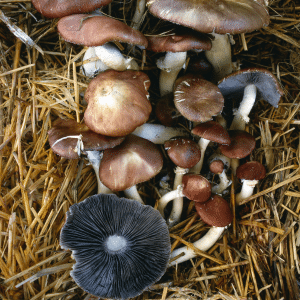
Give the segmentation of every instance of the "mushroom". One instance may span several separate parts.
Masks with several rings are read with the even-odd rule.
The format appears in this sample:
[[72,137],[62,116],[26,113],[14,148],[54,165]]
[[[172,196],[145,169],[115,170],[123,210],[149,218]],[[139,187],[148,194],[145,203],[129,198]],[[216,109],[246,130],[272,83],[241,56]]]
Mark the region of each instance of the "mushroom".
[[158,174],[162,168],[163,164],[163,159],[162,154],[156,145],[145,139],[130,134],[121,145],[104,151],[99,171],[100,180],[109,188],[113,191],[123,191],[127,197],[143,203],[143,202],[136,188],[136,184],[146,181]]
[[[195,207],[201,219],[206,223],[211,226],[212,226],[206,234],[201,238],[197,241],[193,243],[194,247],[195,247],[202,251],[206,251],[213,246],[220,237],[224,231],[227,226],[229,226],[233,219],[233,216],[229,206],[228,202],[218,195],[215,195],[207,201],[203,203],[195,202]],[[186,246],[177,249],[172,252],[170,257],[171,263],[168,265],[171,266],[181,263],[190,259],[198,255],[191,249]],[[185,255],[175,258],[183,253]]]
[[259,68],[249,68],[230,74],[219,82],[218,86],[222,94],[227,101],[233,101],[237,99],[242,99],[237,110],[234,113],[234,117],[229,130],[245,130],[245,126],[249,121],[249,115],[256,100],[264,99],[265,100],[275,107],[277,107],[279,101],[283,93],[283,92],[276,78],[272,73],[265,69]]
[[125,198],[119,198],[115,195],[98,194],[90,197],[78,204],[72,205],[67,213],[67,218],[60,235],[60,244],[63,249],[72,251],[75,262],[71,275],[76,283],[87,292],[102,298],[125,299],[136,297],[155,282],[160,279],[166,270],[170,254],[170,238],[166,223],[159,213],[151,207]]
[[266,175],[266,170],[264,166],[260,163],[256,161],[252,161],[241,165],[237,168],[236,172],[236,176],[240,179],[242,183],[242,187],[241,192],[237,194],[235,199],[238,206],[239,205],[240,205],[242,201],[243,200],[249,197],[253,194],[253,191],[258,182],[263,179]]

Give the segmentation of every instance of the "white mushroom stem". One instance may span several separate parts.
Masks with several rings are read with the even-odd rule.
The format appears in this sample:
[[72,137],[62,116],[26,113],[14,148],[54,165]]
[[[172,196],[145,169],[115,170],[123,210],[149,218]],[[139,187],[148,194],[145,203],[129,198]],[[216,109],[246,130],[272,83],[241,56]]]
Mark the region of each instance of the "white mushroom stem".
[[[109,68],[109,67],[104,64],[98,57],[96,54],[95,49],[95,47],[89,47],[85,53],[83,58],[83,62],[82,69],[84,74],[89,77],[94,77],[96,73],[105,71],[105,70]],[[84,63],[89,60],[93,60],[90,62]]]
[[140,26],[142,22],[143,15],[145,11],[146,5],[146,1],[144,0],[137,0],[136,9],[130,25],[130,27],[131,27],[136,30],[139,30]]
[[201,157],[198,163],[193,167],[190,170],[191,173],[200,174],[203,164],[204,160],[204,156],[206,149],[210,142],[211,141],[204,138],[200,138],[198,144],[200,148],[201,153]]
[[[171,227],[178,223],[180,220],[183,208],[183,196],[180,196],[174,199],[172,208],[167,224],[168,222],[169,227]],[[175,176],[173,189],[176,190],[178,186],[180,186],[182,185],[182,181],[183,175],[187,173],[190,170],[188,169],[182,168],[177,166],[175,170]]]
[[102,152],[98,151],[86,151],[87,155],[87,157],[93,168],[95,172],[97,180],[98,188],[98,194],[102,193],[103,194],[109,194],[114,193],[102,183],[100,179],[99,174],[100,163],[103,155]]
[[253,84],[249,84],[251,85],[246,86],[244,90],[244,95],[239,107],[234,113],[234,117],[232,123],[230,127],[230,130],[245,130],[246,123],[250,122],[249,121],[249,115],[255,102],[257,93],[257,89],[255,85]]
[[242,180],[242,188],[240,192],[240,193],[237,194],[235,200],[236,200],[236,204],[239,205],[239,204],[242,200],[247,198],[253,195],[253,193],[254,189],[258,182],[258,180],[244,180],[246,179]]
[[144,203],[139,193],[138,193],[136,185],[133,186],[125,190],[124,189],[124,193],[127,198],[135,200],[141,203],[141,204],[145,204]]
[[211,50],[205,52],[206,57],[208,61],[212,64],[214,71],[214,81],[218,81],[223,78],[227,75],[231,73],[232,73],[232,67],[231,46],[229,36],[230,35],[225,34],[225,35],[213,33],[214,38],[215,38],[212,42],[212,46]]
[[224,169],[222,173],[218,174],[220,182],[216,185],[212,187],[212,193],[215,194],[222,194],[224,190],[228,188],[230,186],[231,182],[232,181],[228,179],[226,174],[225,169]]
[[136,128],[132,133],[133,134],[140,137],[144,138],[156,144],[164,144],[164,142],[168,140],[177,136],[188,136],[188,135],[187,131],[182,128],[176,128],[164,126],[159,124],[154,124],[146,123]]
[[159,83],[160,92],[161,96],[163,96],[167,94],[174,92],[173,91],[174,84],[179,72],[185,65],[186,60],[187,52],[167,52],[164,58],[161,58],[157,60],[157,67],[161,70],[160,74]]
[[[212,247],[217,241],[220,237],[224,231],[225,227],[211,227],[207,233],[204,236],[194,243],[193,242],[194,247],[195,247],[202,251],[206,251]],[[186,261],[193,258],[197,256],[197,253],[192,249],[185,246],[186,247],[182,247],[175,250],[171,253],[170,260],[183,253],[184,255],[172,261],[169,265],[169,267]]]

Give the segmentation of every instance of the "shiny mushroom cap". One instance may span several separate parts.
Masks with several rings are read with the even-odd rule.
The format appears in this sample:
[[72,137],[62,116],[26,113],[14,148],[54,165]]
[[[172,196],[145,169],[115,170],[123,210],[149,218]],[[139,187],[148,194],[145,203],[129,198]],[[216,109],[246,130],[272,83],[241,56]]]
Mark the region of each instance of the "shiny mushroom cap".
[[117,41],[141,46],[146,48],[148,43],[144,35],[140,32],[131,28],[123,22],[104,16],[96,16],[85,14],[78,14],[76,15],[66,16],[59,20],[57,27],[59,34],[67,41],[76,44],[84,45],[89,47],[94,46],[100,46],[112,41]]
[[103,150],[108,148],[112,148],[121,143],[124,139],[124,137],[111,137],[98,134],[92,131],[84,124],[79,124],[74,120],[70,120],[58,119],[54,121],[52,128],[48,131],[49,143],[51,148],[53,152],[63,157],[70,159],[75,159],[79,158],[79,153],[78,144],[80,134],[83,147],[83,152],[95,150],[96,151]]
[[252,161],[248,162],[245,162],[247,163],[241,165],[237,168],[236,173],[237,178],[241,179],[242,180],[259,180],[263,179],[266,175],[266,170],[264,166],[260,163],[256,161]]
[[102,298],[125,299],[136,297],[155,282],[161,278],[167,267],[170,255],[170,241],[168,229],[165,221],[158,212],[151,207],[125,198],[119,198],[115,195],[98,194],[90,197],[78,204],[72,205],[67,213],[67,218],[60,235],[60,244],[63,249],[71,250],[75,261],[71,275],[77,284],[87,292]]
[[145,123],[148,119],[152,109],[150,102],[148,99],[149,95],[147,91],[150,85],[150,81],[147,75],[143,72],[130,70],[122,71],[108,70],[101,73],[90,82],[85,94],[85,99],[88,103],[84,116],[84,122],[90,129],[98,133],[110,136],[125,136],[132,132],[139,126]]
[[101,182],[107,187],[114,191],[121,191],[131,187],[137,184],[148,180],[158,174],[162,168],[163,164],[163,159],[162,154],[157,146],[148,140],[133,135],[129,135],[122,144],[111,149],[108,149],[104,151],[99,173]]

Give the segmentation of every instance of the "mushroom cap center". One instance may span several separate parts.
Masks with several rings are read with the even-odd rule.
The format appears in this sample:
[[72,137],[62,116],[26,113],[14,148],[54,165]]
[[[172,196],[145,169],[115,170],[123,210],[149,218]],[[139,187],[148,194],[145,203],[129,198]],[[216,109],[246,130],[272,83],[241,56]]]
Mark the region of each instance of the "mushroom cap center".
[[113,253],[120,252],[126,249],[127,243],[127,239],[122,236],[120,236],[116,234],[115,234],[108,237],[105,242],[106,247],[108,251]]

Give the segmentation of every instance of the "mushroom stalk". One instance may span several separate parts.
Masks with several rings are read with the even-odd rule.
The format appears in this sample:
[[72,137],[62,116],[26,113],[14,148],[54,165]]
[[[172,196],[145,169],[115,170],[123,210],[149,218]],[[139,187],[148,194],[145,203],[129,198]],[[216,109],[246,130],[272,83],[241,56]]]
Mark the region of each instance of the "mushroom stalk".
[[90,60],[94,60],[83,64],[82,69],[85,75],[89,77],[94,77],[96,73],[101,72],[102,72],[108,69],[109,67],[104,64],[98,57],[95,52],[95,47],[89,47],[85,53],[83,59],[84,62]]
[[228,179],[226,174],[225,169],[224,169],[222,173],[218,174],[220,181],[220,183],[212,187],[212,193],[215,194],[222,194],[225,189],[231,184],[231,180]]
[[190,172],[197,174],[200,174],[203,164],[204,160],[204,156],[206,149],[210,142],[210,140],[204,138],[200,138],[199,142],[198,142],[200,149],[201,153],[201,157],[199,161],[195,166],[190,169]]
[[255,187],[258,182],[258,180],[243,180],[242,188],[240,192],[240,193],[237,194],[235,199],[238,206],[242,200],[247,198],[253,195],[253,192]]
[[229,36],[226,34],[219,34],[213,33],[212,35],[214,36],[214,40],[212,40],[212,46],[211,50],[205,52],[206,57],[208,61],[212,64],[214,71],[214,79],[216,82],[223,78],[227,75],[231,73],[232,73],[232,67],[231,46]]
[[141,204],[145,204],[144,203],[142,199],[137,190],[137,189],[136,185],[133,186],[125,190],[124,189],[124,193],[127,198],[135,200],[141,203]]
[[130,27],[131,27],[136,30],[139,30],[144,12],[145,12],[146,5],[146,1],[144,0],[137,0],[137,3],[135,12],[131,22]]
[[[220,237],[224,231],[225,227],[211,227],[207,233],[204,236],[194,243],[193,242],[194,247],[195,247],[202,251],[206,251],[213,246]],[[195,257],[197,254],[194,250],[185,246],[186,247],[182,247],[175,250],[171,253],[170,260],[171,260],[182,253],[184,253],[184,255],[174,260],[170,263],[169,262],[169,267],[186,261]]]
[[257,89],[255,85],[254,84],[250,84],[245,87],[244,91],[244,95],[239,107],[234,113],[234,117],[232,123],[230,127],[230,130],[245,130],[246,123],[250,122],[249,121],[249,117],[248,117],[255,102],[257,93]]
[[180,70],[184,67],[186,60],[187,52],[167,52],[164,58],[159,59],[157,62],[157,66],[160,70],[161,69],[159,81],[160,92],[161,96],[168,94],[173,92],[173,87],[176,79]]

